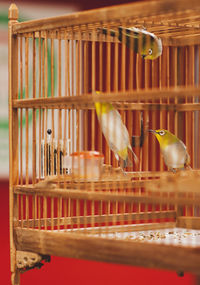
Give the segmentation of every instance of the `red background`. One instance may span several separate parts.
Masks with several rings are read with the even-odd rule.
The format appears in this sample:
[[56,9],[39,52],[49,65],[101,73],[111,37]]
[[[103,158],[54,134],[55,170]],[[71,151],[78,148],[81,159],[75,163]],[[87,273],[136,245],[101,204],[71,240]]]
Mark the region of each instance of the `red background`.
[[[186,273],[184,277],[178,277],[176,273],[170,271],[146,269],[142,268],[103,263],[65,258],[52,257],[51,262],[46,264],[41,270],[35,269],[21,275],[21,284],[46,284],[50,285],[57,284],[71,284],[76,285],[81,284],[94,285],[102,284],[106,285],[115,284],[124,284],[128,285],[137,284],[178,284],[195,284],[195,276]],[[10,284],[10,277],[9,242],[9,205],[8,184],[8,180],[0,180],[0,195],[1,199],[0,214],[2,224],[1,229],[0,241],[1,247],[1,260],[0,258],[1,265],[0,284]],[[71,1],[61,0],[56,1],[48,0],[48,4],[50,2],[57,5],[60,3],[64,4],[71,3],[79,5],[79,9],[82,10],[106,6],[116,4],[132,2],[128,0],[124,1],[120,0],[75,0]],[[35,0],[34,3],[37,2],[42,2],[39,0]],[[16,1],[19,2],[18,6],[20,6],[20,1]]]

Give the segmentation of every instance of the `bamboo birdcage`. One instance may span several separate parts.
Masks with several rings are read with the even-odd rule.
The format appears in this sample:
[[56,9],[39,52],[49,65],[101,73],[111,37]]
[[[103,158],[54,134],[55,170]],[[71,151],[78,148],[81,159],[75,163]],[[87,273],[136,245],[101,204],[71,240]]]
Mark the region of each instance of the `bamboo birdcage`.
[[[9,72],[10,196],[10,236],[12,284],[20,284],[20,274],[28,269],[42,265],[42,259],[52,255],[81,258],[102,261],[191,272],[199,274],[200,257],[199,252],[200,244],[199,155],[200,143],[199,130],[200,118],[199,114],[200,46],[199,38],[200,26],[200,5],[198,0],[187,1],[183,0],[175,1],[162,1],[133,3],[57,17],[17,23],[18,11],[16,6],[12,4],[9,10]],[[141,120],[152,129],[164,128],[174,133],[185,142],[191,158],[191,170],[172,173],[165,167],[157,141],[153,136],[146,134],[143,146],[133,148],[139,159],[139,164],[127,167],[123,173],[113,153],[109,148],[103,135],[96,116],[94,105],[94,101],[111,102],[119,111],[130,136],[141,136]],[[118,26],[131,27],[144,27],[162,39],[163,51],[159,58],[152,61],[143,59],[116,38],[99,32],[103,28],[111,28],[116,30]],[[64,156],[81,151],[97,151],[104,156],[104,164],[98,177],[93,180],[93,175],[80,177],[80,166],[77,175],[63,165]],[[88,172],[93,173],[93,164]],[[96,89],[101,93],[94,96]],[[51,133],[47,134],[47,129],[51,129]],[[74,162],[72,157],[72,171]]]

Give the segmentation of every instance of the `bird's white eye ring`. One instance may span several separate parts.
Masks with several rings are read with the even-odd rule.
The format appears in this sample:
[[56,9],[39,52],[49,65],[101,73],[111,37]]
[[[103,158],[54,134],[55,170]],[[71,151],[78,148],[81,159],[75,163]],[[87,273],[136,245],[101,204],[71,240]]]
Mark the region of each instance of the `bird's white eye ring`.
[[152,55],[152,51],[153,53],[152,49],[148,49],[150,50],[148,51],[149,55]]
[[165,131],[162,130],[158,133],[162,136],[165,135]]

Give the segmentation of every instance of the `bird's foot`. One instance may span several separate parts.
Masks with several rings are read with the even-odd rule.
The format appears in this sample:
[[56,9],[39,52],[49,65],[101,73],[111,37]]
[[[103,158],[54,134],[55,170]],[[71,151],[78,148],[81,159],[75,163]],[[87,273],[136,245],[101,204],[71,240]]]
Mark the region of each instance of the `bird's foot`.
[[175,174],[176,172],[177,174],[177,169],[175,168],[170,168],[169,170]]

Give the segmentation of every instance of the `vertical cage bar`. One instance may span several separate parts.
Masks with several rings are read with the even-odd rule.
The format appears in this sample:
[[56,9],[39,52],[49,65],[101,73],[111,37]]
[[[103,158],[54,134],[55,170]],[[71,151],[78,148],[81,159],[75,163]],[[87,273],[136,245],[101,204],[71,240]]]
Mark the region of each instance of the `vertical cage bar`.
[[64,199],[64,207],[63,205],[64,211],[64,229],[68,228],[67,227],[67,199]]
[[25,219],[27,224],[27,228],[29,228],[29,196],[28,195],[24,196],[26,197],[25,204]]
[[[55,120],[54,114],[54,110],[52,107],[51,114],[51,127],[52,131],[51,138],[51,163],[50,161],[51,168],[51,175],[53,175],[55,174],[54,167],[55,169],[54,160],[54,149],[55,133],[54,119]],[[55,79],[54,74],[55,70],[54,63],[54,39],[51,39],[51,96],[53,99],[54,95],[54,81]],[[52,201],[51,202],[55,200],[52,198],[51,197]]]
[[37,195],[36,194],[32,196],[32,205],[33,203],[32,208],[32,216],[33,222],[32,227],[34,230],[35,226],[35,225],[37,217]]
[[[129,55],[128,60],[129,58],[128,73],[127,77],[128,79],[128,89],[131,91],[133,91],[134,79],[133,81],[134,73],[134,69],[135,65],[133,49],[133,40],[130,41]],[[135,129],[133,125],[133,117],[134,111],[132,110],[128,110],[127,113],[127,128],[130,135],[132,141],[133,130],[135,131]],[[133,170],[134,165],[130,166],[129,167],[128,171]],[[132,147],[132,142],[131,140],[131,145]]]
[[[95,34],[96,30],[94,29],[92,32],[92,91],[93,93],[96,89],[96,49]],[[93,108],[91,111],[91,121],[92,119],[91,126],[91,138],[92,142],[91,149],[94,150],[95,150],[95,140],[96,136],[95,127],[96,122],[95,121],[95,111]],[[91,226],[94,227],[94,222],[95,206],[95,202],[93,201],[91,201]],[[94,185],[95,184],[91,183],[91,189],[89,189],[94,191]]]
[[[45,42],[43,38],[41,40],[41,97],[44,98],[45,96]],[[45,138],[45,110],[46,109],[42,108],[41,113],[41,138],[44,146],[43,153],[43,157],[41,158],[43,161],[43,177],[47,176],[46,175],[46,155]]]
[[[166,53],[167,60],[166,58],[167,62],[167,88],[171,87],[170,86],[170,48],[168,45],[166,48],[166,51],[167,55]],[[172,131],[170,127],[170,113],[171,112],[167,111],[167,130]],[[168,105],[170,102],[169,97],[167,100]]]
[[[87,37],[86,39],[83,43],[83,57],[84,55],[83,62],[83,90],[84,94],[88,93],[88,71],[89,66],[88,65],[89,56],[88,55],[88,42]],[[86,109],[82,112],[84,112],[83,116],[84,122],[83,129],[84,127],[84,139],[83,144],[84,150],[88,150],[88,138],[89,134],[88,125],[88,110]],[[84,228],[86,228],[87,224],[86,222],[87,208],[87,202],[88,201],[84,200],[83,205],[84,224]],[[85,190],[87,189],[85,184]],[[88,34],[86,34],[87,36],[88,38]]]
[[54,198],[51,198],[51,230],[54,230]]
[[20,212],[21,216],[21,226],[23,229],[24,225],[24,208],[23,195],[20,195],[21,209],[21,214]]
[[[84,68],[84,94],[88,93],[88,41],[86,41],[88,40],[84,41],[83,48],[84,58],[83,62]],[[84,143],[84,150],[87,150],[88,148],[88,110],[84,110]]]
[[[54,109],[52,109],[51,112],[51,127],[52,131],[51,140],[51,175],[54,175],[55,173],[54,168],[55,170],[54,152],[55,131],[54,122]],[[54,78],[55,80],[54,74],[55,70],[54,61],[54,39],[51,39],[51,96],[53,99],[54,95]],[[54,197],[51,197],[51,230],[55,229],[54,228]]]
[[[20,112],[20,184],[23,185],[23,110],[21,107]],[[24,98],[23,97],[23,39],[24,38],[20,37],[20,99]]]
[[[62,111],[60,108],[58,111],[58,139],[57,158],[57,172],[58,178],[62,173],[61,164],[62,166],[61,159],[61,147],[62,129]],[[61,39],[60,30],[58,33],[58,96],[61,97],[61,92],[62,80],[61,76],[62,72],[62,64],[61,57],[62,59],[61,46]],[[59,231],[60,227],[60,222],[62,210],[62,197],[61,197],[57,199],[57,207],[58,211],[57,215],[58,219],[57,227]],[[58,187],[60,184],[61,183],[58,183]]]
[[42,197],[38,196],[38,228],[40,231],[41,227],[41,198]]
[[[25,38],[25,98],[28,99],[29,97],[29,38]],[[25,111],[25,122],[26,132],[25,130],[26,136],[26,179],[26,184],[30,183],[29,182],[29,166],[28,168],[29,160],[29,111],[27,108]]]
[[18,178],[18,110],[13,108],[13,100],[18,98],[18,40],[17,36],[12,34],[12,29],[13,25],[17,22],[18,16],[18,10],[15,4],[11,4],[8,16],[9,20],[8,29],[8,66],[9,72],[8,76],[9,90],[9,211],[10,233],[10,249],[11,276],[11,280],[13,285],[20,283],[20,276],[19,271],[16,271],[16,250],[14,241],[13,230],[13,222],[16,215],[16,209],[15,204],[16,200],[13,194],[13,186],[17,184]]
[[[195,127],[194,129],[195,123],[195,118],[194,116],[195,112],[193,111],[189,111],[188,117],[190,118],[189,127],[188,132],[189,130],[189,134],[190,140],[188,140],[189,145],[187,145],[187,149],[189,153],[191,162],[190,163],[192,168],[196,167],[195,166],[195,155],[196,155],[194,151],[195,151],[194,147],[195,143]],[[188,61],[189,67],[188,74],[188,78],[187,82],[189,86],[195,86],[195,47],[194,45],[190,45],[188,49]],[[190,216],[194,216],[194,211],[196,207],[192,206],[190,207],[188,207],[188,211],[186,211],[186,214]],[[188,101],[190,100],[190,103],[195,103],[195,97],[190,98]]]
[[[119,90],[119,43],[117,37],[115,37],[114,40],[114,74],[113,78],[114,88],[114,92],[116,92],[116,94]],[[113,213],[116,214],[118,213],[119,209],[119,205],[118,201],[114,202],[113,203]],[[113,162],[113,166],[115,169],[118,165],[118,161],[117,161],[114,156]],[[100,213],[102,216],[102,202],[99,208],[100,208]],[[114,226],[116,223],[115,219],[112,220]],[[116,189],[113,191],[117,192],[118,191],[117,186]],[[131,82],[133,81],[131,80],[130,80]]]
[[[125,92],[126,88],[126,51],[126,35],[124,34],[122,34],[121,54],[121,83],[121,91],[124,92]],[[122,218],[120,221],[120,225],[123,225],[124,223],[125,206],[125,202],[121,203],[120,201],[119,206],[119,213],[122,214]],[[126,111],[122,110],[121,109],[120,113],[123,124],[127,125],[126,124]],[[120,192],[124,192],[125,191],[125,187],[123,181],[120,181]],[[121,137],[118,139],[122,140],[123,138]],[[123,141],[119,144],[122,145]],[[122,26],[124,26],[124,23],[122,23]],[[114,128],[117,129],[117,126]],[[124,162],[125,161],[121,162],[124,163]]]
[[[39,173],[38,177],[40,181],[42,173],[42,169],[41,165],[42,163],[41,150],[41,137],[42,125],[41,121],[42,117],[42,111],[40,107],[39,112],[39,129],[38,127],[39,133],[39,137],[38,135],[39,141],[39,169]],[[41,92],[42,82],[41,77],[42,73],[41,66],[41,55],[42,57],[41,48],[41,32],[39,32],[39,36],[38,41],[39,41],[38,45],[39,53],[39,68],[38,72],[39,82],[38,81],[39,89],[39,98],[41,98]]]
[[[109,93],[110,91],[110,87],[111,79],[110,81],[111,63],[110,58],[111,54],[110,39],[110,35],[108,34],[106,35],[105,50],[106,54],[105,69],[106,78],[105,79],[105,91]],[[105,163],[110,165],[111,163],[111,151],[109,147],[107,142],[104,139],[105,143]],[[107,113],[107,124],[108,126],[109,117],[109,113]],[[107,128],[105,135],[105,136],[109,137],[108,130]],[[107,27],[107,28],[109,32],[109,24]],[[104,62],[103,63],[104,65]]]
[[[26,132],[25,130],[26,136],[26,176],[25,181],[26,179],[26,186],[29,182],[29,111],[27,108],[25,111],[26,118],[25,116],[25,122]],[[25,38],[25,97],[26,99],[29,98],[29,38]],[[25,197],[25,219],[27,223],[27,228],[29,228],[29,198],[27,194]]]
[[[99,59],[98,57],[99,65],[99,89],[101,93],[103,90],[103,44],[102,33],[100,33],[99,36],[99,44],[98,42],[99,48]],[[103,151],[103,141],[102,132],[99,126],[98,122],[97,121],[98,127],[98,148],[101,154]]]
[[43,213],[44,225],[44,229],[47,230],[47,197],[45,197],[47,196],[43,197]]
[[[149,149],[149,135],[148,135],[144,142],[143,150],[143,154],[142,158],[143,162],[143,170],[145,171],[149,170],[149,158],[150,154]],[[144,68],[145,68],[144,75],[144,89],[147,90],[150,86],[151,83],[150,78],[150,61],[146,60],[145,59]],[[145,110],[147,111],[144,111],[144,121],[145,123],[149,121],[149,115],[150,111],[149,110]],[[156,138],[152,138],[151,136],[151,140]],[[147,102],[146,100],[145,102]]]
[[[195,167],[198,168],[200,167],[200,133],[199,131],[195,131],[197,144],[197,154],[196,152],[197,164],[196,163]],[[197,48],[198,59],[197,64],[198,68],[197,72],[198,76],[197,74],[198,88],[200,85],[200,45],[198,45]],[[198,128],[200,125],[200,113],[198,110],[197,123]],[[197,98],[199,99],[195,99],[199,101],[200,97]]]
[[[36,110],[34,107],[32,110],[32,183],[35,184],[36,180]],[[33,56],[32,54],[33,62],[33,72],[32,76],[33,83],[32,81],[33,89],[33,98],[36,98],[36,45],[35,38],[35,34],[34,32],[32,36],[33,46]]]
[[[80,86],[81,78],[80,74],[81,70],[81,33],[80,28],[79,26],[78,35],[78,39],[76,42],[76,94],[79,95],[80,95],[80,91],[81,87]],[[79,153],[81,144],[82,137],[80,136],[80,132],[82,127],[81,116],[81,111],[79,110],[76,111],[77,115],[77,130],[77,136],[76,134],[77,142],[77,150]],[[76,208],[77,224],[77,228],[80,228],[80,201],[78,198],[76,201]]]
[[[92,33],[92,92],[95,92],[96,88],[96,49],[95,34],[95,30],[93,30]],[[93,108],[91,111],[91,143],[92,141],[91,148],[93,150],[95,150],[95,111]]]
[[[167,51],[165,47],[163,47],[163,50],[162,55],[159,59],[159,72],[160,76],[159,85],[160,90],[162,90],[162,88],[166,88],[167,86],[167,78],[166,80],[167,74]],[[161,112],[160,110],[160,128],[163,129],[167,129],[167,124],[166,126],[167,120],[167,114],[166,110],[162,110]],[[164,156],[160,155],[160,169],[161,171],[166,170],[166,168],[163,161],[163,157]],[[165,103],[166,103],[166,99],[162,99],[161,97],[160,102],[160,104]]]
[[[45,37],[43,43],[43,74],[43,87],[44,95],[43,95],[46,99],[48,96],[48,44],[47,31],[45,31]],[[47,145],[47,130],[48,114],[48,110],[46,107],[43,112],[43,124],[44,130],[43,128],[44,142],[45,147],[44,150],[44,168],[45,178],[49,173],[49,167],[47,165],[47,150],[48,152]],[[43,198],[43,213],[44,225],[44,229],[47,230],[47,198],[45,195]]]

